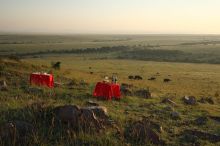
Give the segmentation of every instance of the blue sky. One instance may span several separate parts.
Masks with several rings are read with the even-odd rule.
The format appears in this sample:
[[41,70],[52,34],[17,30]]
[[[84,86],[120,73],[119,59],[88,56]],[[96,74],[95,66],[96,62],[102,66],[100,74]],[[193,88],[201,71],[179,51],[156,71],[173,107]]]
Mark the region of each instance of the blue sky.
[[132,34],[161,33],[173,33],[196,34],[220,34],[220,0],[0,0],[0,32],[41,33],[123,33],[127,34],[132,33]]

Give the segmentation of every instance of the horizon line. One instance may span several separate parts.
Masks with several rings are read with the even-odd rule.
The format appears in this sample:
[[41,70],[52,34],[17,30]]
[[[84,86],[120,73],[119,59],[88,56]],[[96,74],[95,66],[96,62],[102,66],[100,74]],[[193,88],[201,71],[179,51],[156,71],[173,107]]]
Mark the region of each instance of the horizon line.
[[62,35],[60,36],[65,35],[71,35],[69,36],[74,35],[190,35],[194,36],[192,35],[202,36],[206,35],[207,36],[209,35],[216,36],[220,35],[220,33],[60,33],[56,32],[52,33],[53,32],[48,33],[40,32],[0,32],[0,35]]

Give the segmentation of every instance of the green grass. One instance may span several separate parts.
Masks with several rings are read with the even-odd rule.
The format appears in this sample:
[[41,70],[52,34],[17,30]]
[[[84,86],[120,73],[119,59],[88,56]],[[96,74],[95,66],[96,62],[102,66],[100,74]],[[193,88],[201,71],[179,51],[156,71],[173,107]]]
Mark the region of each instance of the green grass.
[[[107,145],[138,145],[138,143],[132,143],[132,141],[124,138],[124,134],[131,123],[140,120],[143,116],[148,117],[163,127],[163,131],[160,135],[165,140],[168,145],[192,145],[185,137],[180,134],[186,129],[198,129],[212,133],[219,134],[220,127],[219,123],[213,120],[209,120],[206,124],[201,126],[194,124],[194,120],[201,116],[219,116],[220,112],[220,98],[216,93],[220,94],[220,66],[207,64],[177,63],[129,60],[111,59],[101,59],[109,54],[83,54],[78,55],[68,54],[49,54],[38,58],[24,58],[19,62],[8,59],[4,59],[0,60],[0,72],[7,75],[0,75],[0,80],[6,80],[10,90],[5,92],[0,91],[0,124],[4,123],[11,120],[23,120],[32,123],[38,130],[35,134],[35,138],[31,143],[34,145]],[[218,44],[200,45],[202,44],[190,45],[177,45],[183,43],[201,42],[205,40],[219,40],[219,36],[171,36],[167,37],[161,36],[98,36],[12,36],[0,36],[0,42],[20,42],[20,44],[0,44],[0,50],[14,49],[15,52],[41,51],[47,49],[66,49],[90,47],[113,46],[121,44],[131,45],[146,44],[156,45],[160,43],[162,49],[170,49],[181,50],[194,53],[207,51],[218,51]],[[108,128],[100,133],[91,134],[82,132],[76,133],[72,131],[69,133],[68,128],[62,127],[58,127],[52,128],[50,116],[38,118],[39,109],[33,109],[31,105],[36,102],[44,107],[44,114],[50,114],[51,110],[57,106],[70,104],[74,105],[85,106],[88,100],[92,100],[107,108],[109,116],[119,127],[122,132],[122,136],[117,136],[115,128]],[[152,99],[145,99],[134,96],[123,97],[120,101],[106,101],[98,100],[91,95],[96,82],[101,81],[105,75],[110,76],[116,72],[120,83],[124,83],[133,84],[135,89],[149,88],[152,94]],[[46,72],[51,70],[51,62],[61,61],[61,70],[53,70],[54,77],[57,82],[66,83],[72,79],[78,82],[82,80],[90,84],[84,88],[77,86],[71,90],[65,86],[52,89],[42,88],[44,92],[33,94],[26,91],[29,87],[29,73],[37,71],[44,71]],[[215,105],[198,103],[198,105],[192,106],[185,105],[181,99],[186,95],[193,95],[198,99],[211,96],[215,100]],[[180,113],[181,119],[177,120],[173,120],[170,115],[171,111],[167,111],[167,106]],[[171,98],[178,105],[174,107],[168,104],[160,103],[165,98]],[[143,80],[135,81],[127,79],[129,75],[139,75],[143,77]],[[220,145],[220,143],[212,143],[207,140],[198,139],[201,145]],[[164,77],[173,80],[168,83],[163,82]],[[157,77],[154,82],[147,79],[153,76]]]
[[[13,80],[7,80],[9,87],[9,91],[0,93],[1,107],[1,115],[0,124],[12,120],[24,120],[33,123],[39,130],[33,143],[40,145],[80,145],[84,144],[99,145],[123,145],[131,141],[119,139],[115,134],[115,130],[110,128],[102,132],[102,134],[97,133],[92,135],[87,133],[82,133],[69,135],[67,131],[55,128],[51,131],[50,127],[46,126],[44,121],[49,119],[40,119],[36,117],[38,109],[32,110],[29,106],[33,103],[43,103],[45,108],[49,110],[57,106],[71,104],[85,106],[87,100],[93,100],[103,106],[107,107],[110,118],[115,121],[122,131],[126,131],[126,127],[129,126],[130,122],[139,120],[144,116],[152,116],[151,120],[155,121],[163,127],[164,131],[161,135],[169,145],[179,145],[181,143],[181,138],[178,134],[185,129],[196,128],[214,133],[218,133],[220,126],[211,120],[205,126],[198,126],[191,123],[187,125],[181,124],[185,121],[189,122],[202,115],[213,115],[218,116],[220,113],[218,98],[220,97],[215,97],[215,105],[203,104],[199,104],[195,106],[188,106],[183,104],[181,97],[185,95],[195,95],[198,99],[202,96],[214,96],[215,92],[219,92],[220,79],[219,76],[220,69],[218,65],[193,64],[164,63],[139,61],[119,60],[88,60],[78,57],[69,56],[57,58],[49,57],[42,59],[31,59],[23,60],[21,63],[12,61],[6,61],[4,70],[12,74]],[[91,96],[91,89],[87,88],[85,90],[61,88],[49,89],[43,88],[43,94],[32,94],[25,92],[25,88],[21,86],[19,78],[23,78],[27,82],[21,81],[28,87],[28,73],[36,71],[50,70],[50,61],[59,60],[62,62],[60,71],[54,71],[55,79],[65,83],[67,81],[62,79],[58,76],[62,76],[79,81],[83,79],[90,84],[95,84],[95,82],[102,80],[102,75],[110,75],[117,71],[120,83],[124,82],[132,84],[138,88],[150,87],[153,97],[152,99],[145,99],[138,97],[125,97],[119,101],[103,101],[97,100]],[[172,98],[179,106],[172,108],[181,114],[181,120],[173,120],[170,116],[170,112],[165,110],[168,105],[161,103],[162,99],[166,97]],[[144,81],[131,81],[126,78],[130,74],[138,74],[144,77]],[[160,71],[160,76],[158,76],[156,81],[148,81],[147,78],[151,76]],[[166,77],[172,78],[172,82],[166,84],[161,81]],[[208,145],[212,145],[207,141],[200,141]],[[94,71],[93,75],[88,74],[90,70]],[[21,72],[18,77],[15,72]],[[171,140],[172,135],[177,135]],[[18,68],[15,66],[21,66]]]

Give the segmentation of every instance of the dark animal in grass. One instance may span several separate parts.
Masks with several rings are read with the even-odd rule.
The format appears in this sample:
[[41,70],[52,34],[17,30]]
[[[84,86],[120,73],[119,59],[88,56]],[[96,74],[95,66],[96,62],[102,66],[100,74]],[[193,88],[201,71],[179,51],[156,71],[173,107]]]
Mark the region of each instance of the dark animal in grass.
[[90,72],[90,74],[93,74],[93,72]]
[[144,78],[140,77],[142,76],[136,75],[134,77],[135,80],[142,80]]
[[148,80],[152,81],[157,79],[154,77],[152,77],[148,79]]
[[0,126],[0,142],[1,140],[7,145],[27,145],[28,140],[31,141],[31,139],[34,134],[35,130],[32,124],[29,123],[24,121],[10,121],[12,122],[8,122],[3,125]]
[[171,79],[165,78],[164,81],[166,83],[171,81]]

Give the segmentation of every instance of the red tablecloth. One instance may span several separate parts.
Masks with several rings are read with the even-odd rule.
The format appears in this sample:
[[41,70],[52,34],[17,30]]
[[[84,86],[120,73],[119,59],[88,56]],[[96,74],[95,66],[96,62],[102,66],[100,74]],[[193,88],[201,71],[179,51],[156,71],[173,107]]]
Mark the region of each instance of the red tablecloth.
[[49,74],[32,73],[30,76],[30,83],[35,85],[42,86],[46,86],[51,88],[54,87],[54,80],[53,75]]
[[109,100],[113,98],[118,99],[120,99],[121,94],[120,93],[120,86],[118,84],[114,84],[108,83],[98,82],[96,85],[95,89],[93,93],[93,96],[100,98],[105,98],[103,99]]

